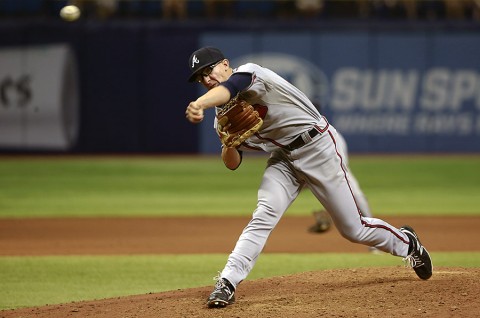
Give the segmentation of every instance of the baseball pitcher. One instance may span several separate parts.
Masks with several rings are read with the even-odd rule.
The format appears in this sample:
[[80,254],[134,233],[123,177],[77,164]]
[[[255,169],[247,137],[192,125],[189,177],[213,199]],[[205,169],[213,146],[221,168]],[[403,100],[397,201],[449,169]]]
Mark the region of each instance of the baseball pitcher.
[[186,118],[193,123],[200,123],[204,117],[204,110],[215,107],[217,115],[214,124],[222,145],[222,158],[227,168],[234,170],[241,164],[243,151],[249,149],[262,150],[270,154],[258,193],[257,206],[250,221],[243,230],[224,268],[217,277],[214,289],[207,300],[207,307],[223,307],[234,303],[236,289],[252,270],[272,230],[303,188],[307,187],[327,210],[341,235],[353,242],[375,247],[382,251],[401,257],[414,269],[418,277],[425,280],[432,276],[432,264],[430,256],[413,229],[408,226],[397,228],[380,219],[364,217],[351,187],[351,177],[346,166],[344,153],[338,146],[338,135],[335,129],[318,111],[304,93],[273,71],[250,62],[233,69],[220,50],[212,47],[204,47],[192,53],[188,61],[191,74],[189,81],[201,83],[208,91],[186,107]]

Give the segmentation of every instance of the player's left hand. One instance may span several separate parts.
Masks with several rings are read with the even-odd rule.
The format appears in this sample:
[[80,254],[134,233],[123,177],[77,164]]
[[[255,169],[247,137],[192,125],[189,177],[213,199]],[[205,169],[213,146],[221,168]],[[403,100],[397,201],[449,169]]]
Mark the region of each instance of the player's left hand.
[[331,228],[332,224],[332,221],[330,215],[324,210],[320,210],[318,211],[314,211],[313,213],[315,220],[315,224],[310,227],[309,227],[308,231],[312,233],[323,233],[327,231]]
[[204,116],[204,113],[203,108],[194,101],[195,102],[190,102],[190,103],[187,108],[185,114],[186,114],[186,118],[192,123],[199,123],[203,120]]
[[228,148],[236,148],[253,135],[260,129],[263,123],[263,120],[253,106],[246,101],[238,97],[237,95],[224,105],[217,114],[217,131],[224,146]]

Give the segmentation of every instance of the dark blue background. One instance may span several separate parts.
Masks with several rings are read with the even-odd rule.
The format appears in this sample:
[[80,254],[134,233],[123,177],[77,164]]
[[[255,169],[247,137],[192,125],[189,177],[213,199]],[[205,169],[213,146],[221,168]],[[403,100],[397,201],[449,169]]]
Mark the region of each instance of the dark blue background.
[[[188,72],[187,61],[192,51],[205,44],[205,39],[223,38],[235,35],[236,45],[244,51],[276,50],[292,54],[310,54],[306,58],[322,63],[322,59],[336,60],[336,65],[326,64],[325,72],[344,64],[359,67],[376,67],[398,65],[402,69],[410,66],[404,64],[409,58],[395,61],[395,54],[417,59],[414,65],[419,70],[422,66],[435,65],[465,67],[480,70],[480,41],[473,41],[466,46],[462,38],[479,38],[480,27],[466,23],[459,25],[440,23],[436,25],[417,23],[413,24],[381,23],[370,24],[320,23],[311,24],[295,23],[244,22],[211,24],[198,22],[180,23],[125,21],[97,22],[93,21],[81,21],[74,23],[56,21],[14,22],[0,22],[0,45],[4,47],[54,43],[70,43],[76,54],[79,68],[81,96],[81,121],[79,138],[71,153],[196,153],[201,151],[201,128],[186,121],[184,116],[185,106],[200,93],[198,86],[187,83]],[[479,136],[450,140],[444,137],[431,136],[415,144],[411,138],[392,142],[368,136],[346,136],[352,152],[480,152]],[[320,35],[324,41],[333,41],[344,48],[323,46],[321,42],[311,42],[310,46],[305,47],[308,37]],[[415,50],[394,45],[399,38],[407,39]],[[235,46],[223,48],[227,55],[238,51]],[[294,32],[303,32],[303,37],[298,37]],[[427,52],[418,58],[417,51]],[[443,141],[448,141],[451,145],[443,146]],[[338,55],[339,50],[345,53]]]

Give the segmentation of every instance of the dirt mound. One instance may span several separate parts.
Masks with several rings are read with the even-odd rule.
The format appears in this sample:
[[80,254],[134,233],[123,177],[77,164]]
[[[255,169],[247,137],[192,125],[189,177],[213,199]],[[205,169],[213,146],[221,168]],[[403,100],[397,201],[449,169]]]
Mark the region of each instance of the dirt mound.
[[237,291],[237,303],[224,309],[209,309],[205,307],[205,301],[212,288],[211,286],[199,288],[102,300],[79,302],[41,307],[1,311],[0,317],[34,317],[38,318],[67,317],[131,317],[154,318],[163,317],[235,317],[239,318],[316,317],[437,317],[478,317],[480,306],[477,296],[480,285],[480,268],[454,268],[444,267],[434,268],[434,274],[430,280],[426,281],[419,280],[412,270],[398,266],[394,267],[334,270],[311,272],[242,282]]

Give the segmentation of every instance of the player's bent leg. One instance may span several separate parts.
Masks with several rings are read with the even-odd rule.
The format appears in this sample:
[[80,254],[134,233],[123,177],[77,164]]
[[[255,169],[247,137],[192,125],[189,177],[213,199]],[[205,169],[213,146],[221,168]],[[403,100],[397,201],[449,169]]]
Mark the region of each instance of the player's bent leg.
[[322,138],[316,146],[321,147],[328,159],[320,164],[316,164],[319,160],[312,159],[307,171],[311,181],[311,190],[320,202],[330,213],[332,220],[342,236],[351,241],[373,247],[376,247],[383,251],[399,256],[406,257],[408,250],[408,240],[407,236],[396,228],[385,222],[379,219],[363,217],[357,202],[341,152],[337,151],[334,134],[330,134],[327,138]]

